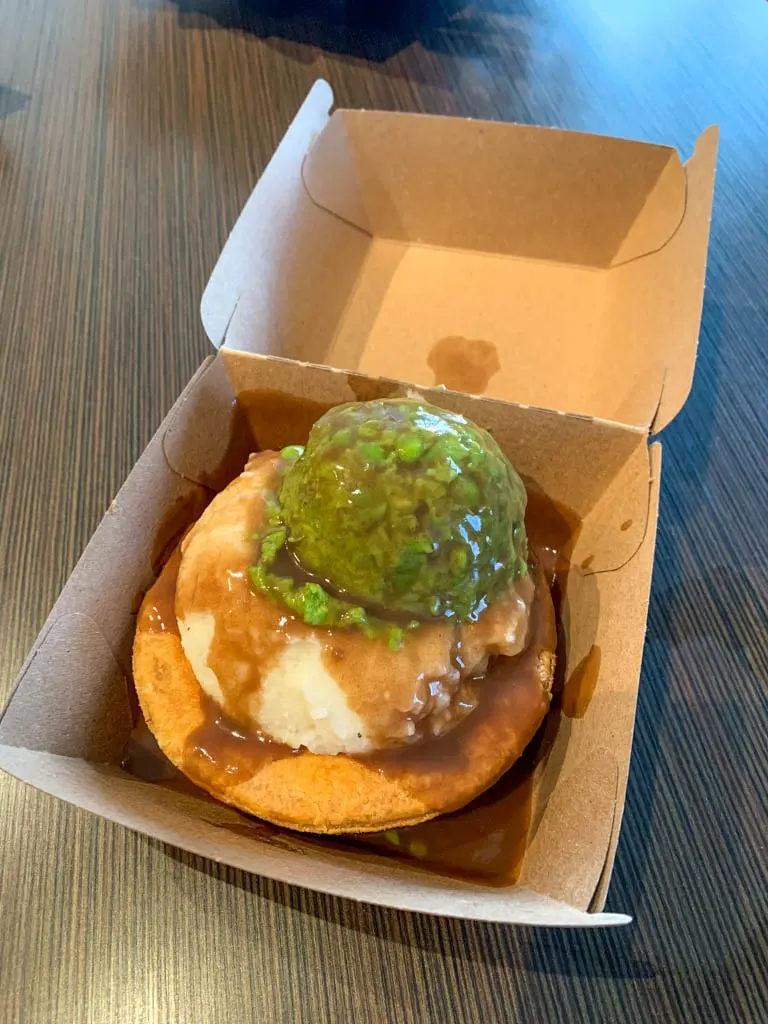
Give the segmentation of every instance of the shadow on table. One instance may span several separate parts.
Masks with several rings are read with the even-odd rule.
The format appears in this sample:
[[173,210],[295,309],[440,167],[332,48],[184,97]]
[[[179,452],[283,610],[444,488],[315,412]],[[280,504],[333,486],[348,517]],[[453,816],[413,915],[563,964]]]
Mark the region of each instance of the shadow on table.
[[24,109],[30,102],[32,96],[9,87],[0,85],[0,119]]
[[[755,852],[760,849],[760,799],[753,782],[761,773],[761,717],[755,667],[768,623],[759,610],[768,585],[768,566],[754,560],[747,521],[733,523],[732,537],[720,536],[711,506],[729,509],[728,470],[735,453],[726,445],[728,418],[737,415],[721,395],[729,338],[740,330],[741,306],[715,256],[705,305],[696,386],[685,408],[671,428],[663,478],[659,538],[625,816],[608,906],[632,914],[636,922],[617,937],[591,933],[532,933],[526,956],[526,970],[575,978],[590,973],[613,977],[664,977],[664,988],[674,987],[684,999],[700,998],[712,1008],[735,1006],[738,993],[765,954],[766,899]],[[614,959],[616,950],[622,949],[630,970]]]
[[[175,861],[248,894],[254,901],[247,917],[253,918],[254,942],[262,942],[265,932],[282,945],[291,934],[298,934],[309,950],[323,950],[331,966],[339,955],[353,956],[364,966],[370,956],[380,960],[385,980],[393,975],[391,964],[402,964],[405,972],[411,969],[438,987],[434,998],[439,999],[441,992],[456,1000],[490,1000],[488,993],[497,978],[504,981],[498,998],[503,1001],[504,1015],[492,1019],[518,1019],[518,999],[523,991],[535,1004],[545,990],[547,1002],[556,1002],[582,979],[587,986],[603,979],[623,983],[654,978],[653,965],[633,957],[630,928],[614,929],[588,935],[567,930],[549,930],[537,934],[534,929],[439,918],[388,909],[324,895],[250,875],[183,852],[150,839],[144,839]],[[558,948],[564,945],[577,952],[578,976],[574,980],[561,969]],[[538,940],[541,961],[538,968],[531,963],[531,950]],[[468,995],[464,985],[472,987],[474,978],[484,991],[476,997]],[[322,952],[319,963],[310,951],[308,970],[322,970]],[[277,931],[269,931],[276,913],[281,923]],[[246,931],[242,948],[247,952],[250,935]],[[399,995],[392,993],[393,1005],[398,1006]],[[371,982],[375,989],[380,982],[374,978]]]
[[707,481],[713,457],[713,446],[718,429],[717,406],[725,314],[721,300],[708,291],[703,318],[703,337],[696,386],[683,409],[661,441],[685,450],[683,457],[676,455],[684,470],[672,466],[668,457],[662,471],[659,524],[654,572],[627,799],[629,811],[625,816],[614,888],[622,901],[622,909],[636,917],[655,895],[646,888],[649,858],[652,852],[652,825],[660,761],[663,755],[665,723],[670,709],[669,696],[676,672],[680,669],[679,650],[689,626],[692,609],[697,607],[700,580],[691,577],[676,538],[688,532],[697,513],[709,500]]
[[[493,57],[503,51],[507,58],[518,50],[524,53],[527,48],[525,16],[529,0],[519,0],[519,18],[509,3],[477,6],[462,0],[238,0],[159,0],[159,6],[173,5],[178,9],[180,26],[198,27],[211,21],[220,27],[253,34],[280,49],[289,48],[291,57],[302,59],[301,47],[309,48],[304,59],[311,60],[315,49],[366,61],[383,62],[414,43],[420,43],[426,50],[449,53],[456,57]],[[136,0],[143,7],[157,7],[155,0]]]
[[[598,933],[592,932],[515,927],[431,916],[385,908],[319,893],[248,874],[185,852],[152,839],[143,840],[160,849],[168,858],[281,907],[295,916],[307,918],[332,930],[371,936],[388,944],[439,955],[444,958],[467,963],[505,968],[516,965],[528,972],[561,975],[576,973],[584,977],[639,979],[653,977],[656,972],[650,962],[633,957],[631,928],[607,929]],[[569,964],[578,964],[577,970],[568,968]]]

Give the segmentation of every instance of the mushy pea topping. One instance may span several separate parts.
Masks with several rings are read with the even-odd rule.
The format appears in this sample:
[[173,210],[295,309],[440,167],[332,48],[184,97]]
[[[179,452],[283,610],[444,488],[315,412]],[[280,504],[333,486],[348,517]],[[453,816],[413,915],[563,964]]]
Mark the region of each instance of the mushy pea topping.
[[[281,600],[311,625],[358,626],[370,635],[386,635],[391,648],[398,649],[406,631],[422,621],[440,619],[473,620],[527,568],[527,544],[524,523],[526,493],[521,480],[490,434],[461,416],[418,400],[396,399],[347,404],[333,408],[314,424],[306,448],[292,447],[281,452],[287,464],[278,498],[270,509],[256,564],[251,569],[252,586]],[[284,549],[313,580],[299,585],[292,576],[276,574],[272,564]]]

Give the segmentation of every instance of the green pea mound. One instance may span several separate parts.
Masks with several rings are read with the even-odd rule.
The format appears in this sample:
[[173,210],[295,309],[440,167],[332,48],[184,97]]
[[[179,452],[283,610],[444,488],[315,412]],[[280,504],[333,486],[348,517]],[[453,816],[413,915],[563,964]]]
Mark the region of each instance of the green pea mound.
[[280,537],[299,564],[341,598],[341,608],[356,608],[356,614],[343,616],[353,621],[365,609],[425,618],[475,619],[513,579],[527,571],[527,543],[524,525],[526,494],[521,480],[490,434],[464,418],[420,401],[400,399],[348,404],[331,409],[314,424],[305,450],[293,449],[283,454],[290,462],[279,493],[280,517],[287,533]]

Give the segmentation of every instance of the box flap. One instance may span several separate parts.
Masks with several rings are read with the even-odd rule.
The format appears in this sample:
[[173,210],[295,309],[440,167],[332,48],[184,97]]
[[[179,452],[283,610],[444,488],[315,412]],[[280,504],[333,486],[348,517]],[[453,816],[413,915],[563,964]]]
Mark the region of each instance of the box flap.
[[[659,272],[667,274],[667,286],[675,298],[676,319],[683,327],[677,334],[667,330],[665,337],[664,381],[660,401],[652,425],[653,432],[659,432],[678,414],[686,400],[692,385],[703,302],[708,242],[709,238],[719,136],[719,127],[711,126],[702,133],[686,166],[687,197],[685,217],[666,255],[665,267]],[[689,271],[683,275],[680,268],[688,264]]]
[[208,858],[276,880],[351,899],[423,913],[497,922],[555,927],[602,927],[626,924],[632,919],[620,913],[588,913],[519,886],[512,890],[502,891],[427,874],[366,850],[364,857],[285,833],[275,843],[266,827],[261,835],[226,827],[242,825],[243,818],[229,808],[154,785],[137,781],[118,768],[91,764],[82,760],[0,745],[0,767],[39,789],[144,834]]
[[[556,787],[547,796],[547,805],[538,827],[529,843],[519,883],[576,906],[589,906],[598,886],[609,846],[617,806],[618,764],[613,754],[598,747],[576,765],[571,765],[567,777],[558,779]],[[584,827],[584,816],[591,818],[588,829]]]
[[557,129],[418,114],[336,110],[311,149],[303,170],[305,186],[314,203],[377,238],[605,269],[663,247],[684,217],[685,173],[674,148]]
[[[686,166],[668,147],[549,129],[410,115],[337,111],[315,143],[304,167],[304,182],[316,203],[374,238],[365,269],[325,361],[424,384],[440,382],[532,404],[585,413],[647,428],[660,429],[679,408],[690,386],[699,331],[718,129],[706,130]],[[459,364],[454,375],[436,365],[445,355]]]
[[456,390],[612,420],[648,430],[661,429],[678,410],[690,386],[699,327],[718,130],[705,131],[687,165],[669,147],[553,129],[410,114],[340,110],[328,118],[330,88],[318,82],[239,218],[203,298],[203,318],[211,339],[232,349],[327,365],[426,386],[438,383]]
[[[120,672],[130,679],[135,616],[141,598],[153,581],[168,547],[180,530],[200,515],[210,497],[210,492],[180,475],[167,463],[162,440],[179,411],[196,391],[216,360],[212,356],[195,374],[130,473],[90,540],[52,609],[31,652],[19,673],[19,682],[30,672],[32,679],[41,669],[34,665],[41,644],[47,636],[69,636],[74,630],[56,624],[66,621],[83,629],[90,623],[97,628]],[[3,719],[3,742],[29,743],[24,735],[8,739],[10,725]],[[62,669],[59,674],[54,659],[47,662],[46,675],[48,670],[67,680],[78,678]],[[101,649],[93,646],[89,655],[105,667],[110,661]],[[3,714],[8,715],[16,695],[15,690]],[[116,674],[112,694],[120,693]],[[50,723],[66,722],[54,716]]]
[[[133,725],[126,679],[97,625],[84,614],[76,613],[60,617],[36,644],[33,654],[0,721],[0,743],[105,763],[117,761],[126,744]],[[62,677],[68,680],[68,685],[62,686]]]
[[[601,582],[605,587],[605,601],[613,603],[623,603],[627,611],[621,622],[615,624],[603,645],[608,657],[618,652],[620,657],[634,659],[639,671],[643,657],[647,616],[658,519],[662,457],[662,446],[658,441],[649,446],[651,465],[651,480],[646,538],[632,566],[634,577],[630,583],[631,590],[622,592],[622,587],[627,585],[620,574],[609,573],[601,576]],[[601,877],[590,906],[593,911],[600,911],[605,906],[622,823],[629,772],[637,695],[637,687],[630,702],[613,701],[608,703],[596,725],[607,736],[615,728],[625,733],[626,757],[620,758],[616,808],[608,850]],[[580,666],[591,652],[584,653],[583,648],[574,653]]]

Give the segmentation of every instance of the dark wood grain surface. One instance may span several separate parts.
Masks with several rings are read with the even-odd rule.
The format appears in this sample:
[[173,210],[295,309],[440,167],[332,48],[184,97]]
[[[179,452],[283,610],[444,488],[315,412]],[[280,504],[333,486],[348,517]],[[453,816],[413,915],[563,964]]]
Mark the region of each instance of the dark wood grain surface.
[[4,777],[0,778],[0,1022],[396,1021],[766,1021],[767,1014],[768,855],[766,833],[768,590],[768,5],[760,0],[495,0],[357,4],[175,0],[0,0],[0,693],[3,697],[66,577],[122,480],[208,347],[197,315],[200,294],[229,228],[314,78],[328,77],[341,104],[537,122],[673,143],[687,156],[699,131],[714,120],[722,125],[722,142],[701,345],[694,390],[683,412],[666,432],[660,530],[625,821],[608,906],[634,914],[632,927],[598,934],[538,931],[425,919],[320,896],[208,863],[87,815]]

